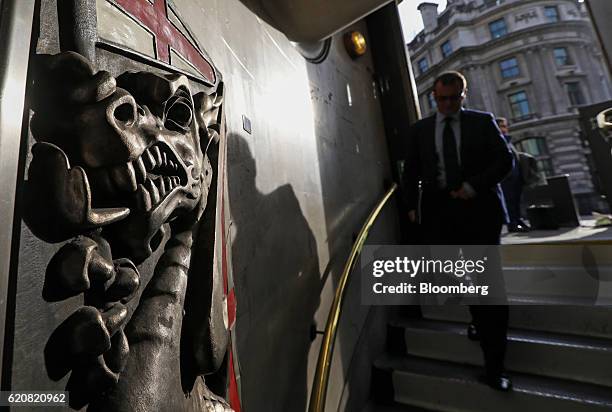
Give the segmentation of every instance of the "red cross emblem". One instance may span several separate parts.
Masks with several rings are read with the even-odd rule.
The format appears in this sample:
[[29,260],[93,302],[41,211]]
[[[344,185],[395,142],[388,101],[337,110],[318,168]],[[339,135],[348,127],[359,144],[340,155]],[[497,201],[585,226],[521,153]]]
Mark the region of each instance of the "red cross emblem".
[[169,19],[167,13],[167,0],[153,0],[153,4],[148,0],[116,0],[116,3],[133,16],[155,36],[155,46],[157,59],[170,64],[170,48],[175,50],[195,67],[196,67],[205,79],[212,84],[216,82],[215,72],[212,66],[206,59],[201,52],[181,31],[177,29]]

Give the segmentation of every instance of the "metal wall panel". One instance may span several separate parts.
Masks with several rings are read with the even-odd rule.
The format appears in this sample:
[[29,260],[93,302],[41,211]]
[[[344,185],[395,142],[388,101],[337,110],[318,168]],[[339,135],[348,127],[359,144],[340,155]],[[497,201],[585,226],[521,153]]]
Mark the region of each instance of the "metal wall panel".
[[[2,195],[0,205],[0,342],[4,342],[7,310],[7,294],[8,288],[16,186],[26,82],[32,25],[34,13],[34,0],[1,0],[0,5],[0,188]],[[3,346],[0,346],[0,367],[4,356]]]
[[612,16],[612,3],[608,0],[587,0],[586,2],[594,25],[603,49],[608,65],[608,70],[612,70],[612,27],[609,23]]

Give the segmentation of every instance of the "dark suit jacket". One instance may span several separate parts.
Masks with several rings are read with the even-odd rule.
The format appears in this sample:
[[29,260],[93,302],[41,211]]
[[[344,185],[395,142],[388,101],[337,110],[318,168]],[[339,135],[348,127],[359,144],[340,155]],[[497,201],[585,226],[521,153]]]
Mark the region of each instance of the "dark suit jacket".
[[[499,184],[512,170],[513,156],[491,113],[468,110],[462,110],[460,115],[461,131],[460,157],[463,182],[467,182],[476,190],[476,197],[470,201],[478,212],[479,221],[485,224],[493,222],[507,221],[507,214],[504,199]],[[409,210],[416,210],[418,199],[418,182],[422,180],[424,192],[437,190],[438,158],[435,147],[436,116],[434,115],[417,122],[411,127],[407,142],[403,180],[404,198]]]

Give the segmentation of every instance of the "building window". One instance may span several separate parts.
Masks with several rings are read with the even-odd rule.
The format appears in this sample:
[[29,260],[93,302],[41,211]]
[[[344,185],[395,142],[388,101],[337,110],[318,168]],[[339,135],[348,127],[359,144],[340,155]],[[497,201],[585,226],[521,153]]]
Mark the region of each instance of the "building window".
[[493,7],[499,5],[501,2],[501,0],[484,0],[484,4],[485,8]]
[[524,90],[516,93],[509,95],[509,99],[511,108],[515,121],[525,120],[531,116],[531,112],[527,96]]
[[441,49],[443,58],[445,58],[447,57],[453,52],[451,42],[450,44],[450,40],[446,40],[441,46]]
[[563,66],[572,65],[573,63],[566,48],[564,47],[554,48],[554,55],[556,63],[559,66]]
[[437,105],[432,91],[427,94],[427,98],[430,110],[435,110],[437,109]]
[[559,20],[559,14],[557,6],[546,6],[544,9],[545,19],[546,17],[547,22],[551,23],[558,22]]
[[529,137],[514,144],[518,151],[528,153],[536,158],[539,173],[544,177],[549,177],[554,175],[554,170],[546,142],[545,137]]
[[555,174],[555,169],[552,164],[552,159],[549,157],[544,157],[540,159],[537,159],[538,170],[540,173],[544,178],[554,176]]
[[513,57],[514,58],[507,59],[500,62],[500,67],[502,78],[506,79],[515,77],[519,76],[520,72],[517,59]]
[[421,74],[425,73],[428,69],[428,62],[426,58],[423,58],[418,61],[418,62],[419,73]]
[[495,39],[499,38],[507,34],[507,29],[505,21],[503,18],[497,20],[490,23],[489,24],[489,25],[491,36],[494,40]]
[[537,167],[539,172],[544,178],[554,176],[555,174],[553,165],[552,161],[550,157],[546,157],[546,158],[537,159]]
[[581,90],[579,82],[569,82],[565,84],[568,97],[571,105],[573,106],[577,106],[585,104],[585,100]]
[[504,3],[505,0],[483,0],[483,6],[480,7],[483,7],[486,11],[486,9],[497,6],[503,3]]
[[519,151],[528,153],[535,157],[548,156],[549,154],[545,138],[543,137],[529,137],[519,141],[515,145]]

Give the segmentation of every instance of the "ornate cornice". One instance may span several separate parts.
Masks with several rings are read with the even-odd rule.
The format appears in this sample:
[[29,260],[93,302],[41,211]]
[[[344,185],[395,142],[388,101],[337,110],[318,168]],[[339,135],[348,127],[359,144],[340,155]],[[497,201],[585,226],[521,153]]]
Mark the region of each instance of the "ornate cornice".
[[[433,32],[434,36],[432,39],[424,42],[417,47],[414,46],[420,42],[416,41],[418,37],[422,35],[424,31],[419,32],[411,42],[407,44],[408,50],[416,56],[422,49],[428,48],[439,39],[448,35],[456,29],[462,27],[472,27],[488,19],[493,15],[509,11],[516,7],[519,3],[510,2],[493,7],[472,19],[456,21],[444,27],[439,27]],[[525,0],[520,2],[520,7],[523,8],[528,5],[535,4],[541,4],[545,5],[550,4],[543,0]],[[565,20],[555,23],[544,23],[547,25],[564,25],[569,22],[581,22],[589,25],[587,18],[583,20]],[[573,0],[556,0],[563,1],[574,4]]]
[[[503,37],[483,43],[479,45],[461,47],[454,52],[447,58],[433,65],[423,74],[416,76],[417,82],[426,82],[429,78],[433,79],[436,74],[450,67],[456,66],[457,62],[470,56],[469,65],[481,65],[485,66],[489,65],[500,58],[500,54],[507,55],[520,52],[537,53],[548,49],[551,45],[562,42],[565,44],[579,44],[587,46],[590,44],[588,39],[581,37],[571,37],[565,36],[557,38],[544,40],[547,43],[525,44],[512,48],[506,47],[511,43],[521,38],[535,35],[540,33],[561,32],[556,29],[563,27],[564,31],[573,28],[583,29],[589,27],[587,23],[580,21],[567,21],[562,24],[557,23],[551,24],[543,24],[510,33]],[[501,52],[490,57],[484,57],[474,58],[478,53],[487,52],[492,56],[495,50]],[[413,60],[417,60],[420,56],[416,55],[412,55]]]

